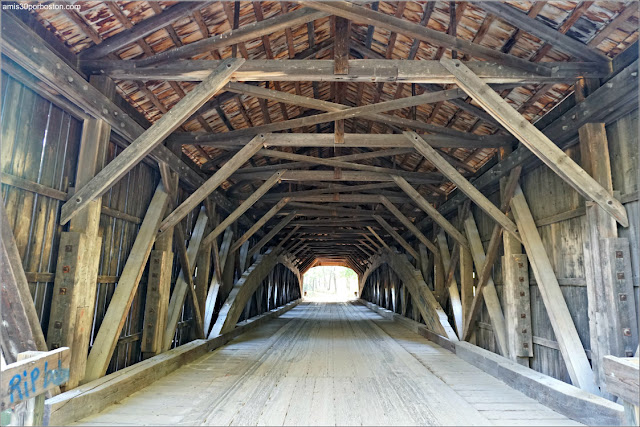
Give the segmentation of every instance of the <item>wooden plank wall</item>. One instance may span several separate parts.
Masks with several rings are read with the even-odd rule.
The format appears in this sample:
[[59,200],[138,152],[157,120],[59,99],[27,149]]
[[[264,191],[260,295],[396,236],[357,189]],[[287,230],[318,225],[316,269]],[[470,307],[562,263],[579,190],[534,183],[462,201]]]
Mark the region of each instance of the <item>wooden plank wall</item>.
[[[553,267],[582,342],[590,358],[590,343],[587,304],[587,293],[584,268],[583,241],[585,222],[584,199],[548,168],[543,165],[526,172],[521,180],[521,184]],[[619,191],[628,213],[631,226],[627,229],[619,228],[620,237],[628,238],[631,245],[633,278],[636,304],[638,308],[640,279],[638,257],[640,209],[638,199],[638,109],[607,126],[613,177],[614,190]],[[569,383],[569,377],[559,351],[555,337],[534,277],[530,269],[530,290],[534,356],[531,360],[531,368]],[[483,307],[477,330],[477,345],[494,352],[498,352],[487,310]],[[474,205],[472,212],[476,220],[485,249],[488,245],[494,222]],[[502,304],[502,277],[500,253],[493,267],[493,278]],[[579,145],[566,151],[576,162],[580,163]],[[498,204],[499,194],[496,190],[488,196],[492,202]]]
[[[3,72],[1,76],[2,104],[2,143],[0,159],[2,173],[40,184],[61,193],[68,192],[69,177],[74,176],[82,123],[33,92]],[[63,228],[59,225],[58,214],[62,201],[2,183],[2,196],[9,221],[13,228],[16,240],[43,329],[46,334],[60,232]],[[44,277],[35,277],[31,273],[50,273]]]
[[[7,214],[12,225],[38,315],[46,338],[60,234],[64,229],[59,224],[60,207],[75,179],[77,158],[82,128],[82,121],[57,107],[5,73],[1,74],[2,115],[2,140],[0,169],[3,175],[1,191]],[[140,225],[159,179],[158,171],[142,162],[102,197],[103,210],[100,221],[100,233],[103,237],[97,289],[96,306],[92,333],[95,338]],[[107,373],[129,366],[141,360],[140,352],[147,278],[144,273]],[[180,326],[175,346],[190,341],[191,313],[188,309]],[[181,223],[188,238],[198,213],[194,211]],[[111,143],[104,162],[110,162],[123,148]],[[176,260],[173,284],[177,277],[179,264]],[[181,192],[180,196],[183,200],[187,195]]]

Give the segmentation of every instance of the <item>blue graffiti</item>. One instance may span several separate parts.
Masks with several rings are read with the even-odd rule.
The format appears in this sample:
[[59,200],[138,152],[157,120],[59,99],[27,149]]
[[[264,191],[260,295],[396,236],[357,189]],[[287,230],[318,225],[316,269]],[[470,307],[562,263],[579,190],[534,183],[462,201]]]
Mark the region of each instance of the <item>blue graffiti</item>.
[[[14,375],[9,382],[10,403],[30,398],[31,394],[37,395],[39,390],[37,382],[41,375],[41,370],[35,366],[28,376],[26,369],[21,375],[19,374]],[[68,381],[70,373],[68,368],[62,368],[62,361],[58,359],[58,364],[57,369],[48,370],[48,361],[44,365],[44,376],[42,390],[46,390],[50,385],[58,386]],[[26,380],[23,382],[23,376]]]
[[13,394],[17,392],[18,396],[18,399],[21,400],[24,398],[21,389],[20,391],[21,379],[21,375],[19,374],[15,374],[12,378],[9,383],[10,401],[12,403],[14,403],[15,399]]
[[62,368],[62,361],[58,359],[58,369],[48,370],[48,362],[45,362],[44,371],[45,369],[44,383],[43,387],[46,388],[51,383],[58,386],[68,381],[70,374],[68,368]]

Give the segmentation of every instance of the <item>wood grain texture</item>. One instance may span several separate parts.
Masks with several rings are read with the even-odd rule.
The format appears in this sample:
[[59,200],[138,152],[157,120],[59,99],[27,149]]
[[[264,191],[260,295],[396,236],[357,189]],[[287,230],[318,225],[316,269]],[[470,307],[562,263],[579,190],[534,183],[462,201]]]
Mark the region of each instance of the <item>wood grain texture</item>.
[[63,205],[61,213],[61,223],[65,224],[85,206],[97,197],[103,194],[139,162],[198,109],[222,87],[226,84],[232,74],[244,61],[233,59],[224,62],[193,90],[183,98],[169,111],[138,137],[115,159],[107,165],[75,194],[73,198]]
[[455,75],[457,83],[477,102],[548,166],[553,170],[578,192],[587,198],[596,202],[599,206],[613,217],[624,227],[628,227],[628,220],[626,212],[621,203],[608,191],[588,174],[558,147],[544,134],[524,118],[493,90],[479,79],[475,74],[459,61],[455,60],[442,60],[443,65]]
[[523,193],[518,185],[514,196],[511,200],[511,208],[522,235],[523,243],[540,292],[545,304],[554,331],[560,345],[560,349],[572,380],[576,386],[595,394],[599,393],[594,376],[588,361],[573,321],[568,310],[567,305],[544,247]]
[[382,425],[398,423],[405,425],[439,425],[446,424],[485,425],[514,423],[514,417],[531,424],[579,425],[518,392],[439,346],[424,339],[413,329],[360,305],[342,304],[303,304],[245,334],[241,337],[160,379],[137,394],[91,417],[81,420],[81,424],[121,422],[125,413],[129,422],[150,423],[161,421],[189,425],[205,423],[255,425],[344,425],[354,423],[365,425]]
[[127,261],[120,277],[119,283],[109,305],[102,324],[95,339],[87,361],[86,372],[84,382],[91,381],[103,376],[106,372],[119,336],[130,308],[157,234],[157,230],[165,211],[168,200],[168,195],[160,184],[155,192],[132,248],[130,256]]

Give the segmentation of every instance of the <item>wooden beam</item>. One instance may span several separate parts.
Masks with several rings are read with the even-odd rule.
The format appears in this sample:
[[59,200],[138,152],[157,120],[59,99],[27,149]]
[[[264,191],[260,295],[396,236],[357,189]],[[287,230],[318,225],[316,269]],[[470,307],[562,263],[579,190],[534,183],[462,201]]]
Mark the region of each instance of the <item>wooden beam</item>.
[[[351,25],[349,20],[339,17],[334,17],[335,21],[334,48],[334,74],[344,75],[349,73],[349,56],[350,50],[349,46],[351,29]],[[338,120],[334,122],[334,136],[336,145],[344,142],[345,124],[345,120]],[[343,83],[333,83],[336,96],[335,101],[341,104],[346,97],[347,86]]]
[[3,358],[8,363],[13,363],[17,361],[19,353],[27,351],[48,351],[47,345],[39,321],[37,312],[30,293],[29,286],[24,271],[21,258],[15,240],[12,228],[6,215],[4,203],[0,203],[0,252],[1,306],[2,332],[0,340]]
[[145,308],[143,334],[141,342],[141,349],[144,358],[162,353],[164,333],[166,328],[167,316],[171,288],[171,279],[174,255],[172,251],[153,249],[150,255],[149,266],[149,277],[145,302]]
[[457,333],[458,337],[461,337],[463,333],[463,309],[457,282],[453,273],[454,273],[458,260],[459,243],[456,242],[453,253],[450,253],[446,237],[441,227],[437,236],[437,241],[440,251],[440,258],[444,268],[448,273],[445,279],[444,284],[448,293]]
[[232,245],[231,251],[234,251],[240,248],[241,245],[255,234],[255,232],[268,222],[272,217],[290,201],[290,197],[284,197],[277,203],[268,211],[242,236]]
[[250,258],[277,235],[287,224],[293,220],[296,214],[295,210],[286,216],[268,233],[257,243],[250,249],[248,254],[249,258]]
[[[71,348],[70,376],[64,388],[68,389],[76,388],[84,376],[92,331],[93,317],[97,290],[96,283],[102,246],[102,236],[99,236],[99,228],[102,200],[94,200],[70,222],[69,231],[61,234],[53,293],[49,318],[49,329],[47,337],[52,348],[67,347]],[[83,124],[75,183],[76,188],[81,188],[102,168],[108,147],[111,128],[104,120],[86,119]],[[102,86],[104,90],[112,93],[116,90],[110,79],[98,78],[92,82]],[[66,288],[66,293],[59,292],[62,287]]]
[[[163,340],[167,321],[169,301],[171,292],[174,255],[173,248],[173,228],[170,233],[157,237],[150,255],[146,297],[145,301],[144,324],[140,349],[144,360],[163,352]],[[170,212],[174,207],[178,192],[178,175],[159,164],[161,180],[168,195],[168,200],[166,212]]]
[[359,23],[372,25],[432,44],[437,45],[490,61],[494,61],[504,66],[513,67],[545,75],[549,73],[549,69],[541,64],[535,64],[511,55],[504,54],[498,50],[476,44],[466,40],[457,38],[439,31],[433,30],[416,23],[379,12],[355,4],[342,1],[331,2],[325,1],[304,2],[308,7],[331,13]]
[[358,191],[378,190],[381,189],[395,187],[396,183],[377,183],[373,184],[349,185],[331,184],[325,188],[319,188],[311,190],[306,190],[275,193],[271,193],[264,196],[263,200],[267,201],[278,200],[284,197],[302,197],[329,194],[336,194],[353,192]]
[[412,297],[412,301],[418,308],[426,324],[428,329],[452,341],[459,341],[449,322],[446,314],[429,289],[425,282],[421,272],[412,265],[404,254],[398,254],[388,250],[385,253],[386,262],[398,276],[409,291]]
[[99,44],[92,46],[80,53],[80,58],[85,59],[93,59],[105,57],[149,35],[186,16],[196,10],[206,7],[206,3],[194,2],[177,4],[164,10],[162,13],[143,20],[131,28],[126,30],[106,39]]
[[257,21],[240,27],[230,32],[202,39],[198,41],[173,49],[157,54],[140,62],[146,65],[167,64],[179,62],[184,59],[188,58],[204,53],[209,52],[213,49],[219,49],[236,44],[247,42],[266,35],[320,19],[329,15],[328,13],[324,13],[304,8],[287,13],[278,15],[261,21]]
[[[292,197],[291,200],[297,202],[333,203],[350,204],[376,204],[380,202],[380,196],[373,194],[327,194],[325,195],[299,196]],[[386,199],[396,203],[405,203],[410,201],[409,197],[399,196],[388,195]]]
[[379,196],[379,200],[408,230],[412,232],[417,239],[427,248],[433,253],[439,256],[438,250],[434,243],[429,240],[394,204],[385,196]]
[[[208,292],[205,306],[204,321],[204,331],[208,338],[211,339],[210,330],[215,312],[216,303],[223,281],[223,273],[227,268],[227,261],[231,252],[230,248],[233,236],[233,231],[230,226],[225,232],[220,249],[220,256],[216,273],[212,279]],[[212,246],[216,247],[216,242],[214,242]]]
[[[289,170],[281,176],[281,181],[297,181],[304,182],[308,181],[349,182],[389,182],[394,180],[387,171],[383,172],[368,172],[362,171],[344,170],[337,174],[331,170]],[[234,178],[240,180],[265,180],[272,175],[271,171],[259,172],[254,172],[247,168],[247,170],[238,171],[234,174]],[[441,177],[423,173],[421,174],[407,176],[406,180],[414,183],[425,184],[442,184]],[[286,167],[286,164],[281,165]]]
[[[202,312],[200,310],[200,306],[195,289],[195,284],[193,278],[193,272],[195,269],[195,258],[192,262],[189,258],[188,250],[185,243],[186,237],[182,228],[179,226],[173,228],[175,235],[175,243],[177,247],[178,258],[181,268],[182,275],[179,278],[172,296],[176,294],[175,290],[179,288],[181,284],[179,282],[181,277],[184,281],[191,297],[191,304],[193,312],[193,317],[195,333],[196,338],[201,339],[205,338],[203,328]],[[169,312],[168,321],[176,308],[171,306],[176,300],[169,300]],[[199,246],[195,252],[199,252]],[[180,311],[182,310],[182,306],[180,306]],[[206,226],[206,218],[205,220],[205,228]],[[196,226],[199,224],[196,221]]]
[[639,360],[638,356],[634,357],[620,357],[605,355],[603,361],[606,378],[606,388],[609,393],[619,397],[634,406],[640,406],[640,400],[639,396],[640,386],[639,382],[640,372]]
[[[480,294],[484,300],[492,325],[495,338],[501,355],[509,357],[505,318],[500,303],[495,285],[492,278],[488,277],[484,286],[476,286],[476,293],[477,297],[473,300],[466,319],[465,324],[464,340],[469,339],[471,332],[471,326],[474,322],[476,307],[480,305]],[[470,245],[471,252],[477,273],[486,270],[490,270],[495,259],[487,259],[477,226],[471,213],[465,221],[464,225]]]
[[474,296],[474,283],[473,260],[471,252],[467,249],[463,247],[460,247],[459,256],[460,295],[461,299],[463,323],[469,315],[471,306]]
[[[178,243],[179,257],[182,267],[170,298],[167,320],[167,326],[164,332],[163,345],[163,351],[169,350],[173,341],[175,331],[181,315],[187,294],[194,296],[192,277],[196,259],[204,234],[208,220],[205,209],[201,209],[197,219],[189,241],[189,246],[184,252],[180,245],[184,246],[185,239],[184,232],[178,232],[175,237],[176,240],[181,239],[182,241]],[[198,312],[195,317],[194,321],[199,321],[204,323]],[[194,312],[196,314],[197,298],[193,302]],[[201,333],[203,332],[202,325],[199,327],[195,325],[196,329]],[[174,229],[177,230],[181,225],[177,225]]]
[[396,175],[391,175],[395,183],[414,201],[416,205],[426,213],[450,235],[460,244],[465,247],[468,247],[468,243],[465,237],[443,216],[405,179]]
[[477,102],[548,166],[566,182],[587,199],[592,200],[613,217],[624,227],[628,227],[629,223],[625,209],[619,201],[588,174],[546,136],[517,112],[500,96],[482,82],[480,78],[459,61],[442,60],[443,65],[449,69],[456,77],[457,84],[461,87]]
[[275,173],[268,179],[246,200],[233,212],[220,223],[209,235],[205,237],[202,243],[204,247],[209,245],[229,226],[234,222],[252,206],[268,191],[277,183],[278,183],[286,170],[282,170]]
[[441,101],[451,99],[459,98],[461,94],[461,90],[457,89],[450,89],[438,92],[434,92],[382,102],[375,104],[358,107],[349,108],[339,111],[325,113],[267,124],[250,128],[226,132],[223,134],[225,138],[251,137],[260,134],[310,126],[317,124],[330,122],[338,120],[346,119],[398,109]]
[[[180,132],[172,135],[169,139],[171,146],[194,144],[219,148],[233,148],[245,146],[251,139],[252,135],[238,135],[234,137],[227,132],[213,134],[200,132]],[[265,134],[265,147],[333,147],[335,142],[332,134],[307,133],[279,133],[275,134]],[[430,146],[437,148],[465,148],[474,149],[502,147],[510,143],[511,138],[495,137],[491,139],[477,139],[471,134],[466,138],[441,134],[422,135],[423,138],[428,138]],[[402,134],[357,134],[347,133],[341,146],[349,148],[412,148],[414,147]]]
[[[600,87],[583,102],[576,104],[572,97],[567,98],[554,110],[565,111],[562,115],[548,115],[537,122],[535,126],[539,129],[557,145],[561,147],[568,147],[575,142],[579,127],[590,122],[604,122],[608,124],[629,113],[637,107],[638,85],[638,64],[637,60],[607,80],[607,84]],[[506,158],[491,168],[474,180],[473,185],[479,190],[490,187],[509,174],[512,169],[519,165],[525,165],[529,168],[534,167],[540,162],[528,148],[523,145],[515,150]],[[460,192],[451,197],[438,208],[445,215],[451,212],[466,199],[465,194]],[[424,228],[427,224],[428,219],[418,224],[419,228]]]
[[518,186],[511,201],[511,208],[522,237],[522,242],[529,258],[530,266],[533,271],[539,291],[545,306],[564,361],[573,384],[578,387],[597,395],[599,391],[595,383],[595,379],[574,323],[567,306],[551,264],[522,191]]
[[[465,321],[465,326],[463,340],[468,340],[471,338],[474,326],[473,318],[479,314],[481,307],[481,298],[483,295],[485,285],[490,283],[491,274],[497,256],[503,229],[497,224],[494,225],[485,257],[483,245],[482,247],[477,229],[474,222],[465,221],[465,228],[467,235],[473,237],[475,246],[471,248],[474,261],[479,276],[476,288],[476,292],[469,311],[469,315]],[[517,187],[522,168],[518,167],[511,171],[509,178],[506,183],[503,192],[501,206],[501,210],[506,214],[510,208],[510,201]],[[485,301],[486,305],[492,307],[491,311],[498,320],[498,330],[503,329],[504,323],[500,320],[505,318],[498,310],[499,306],[497,298],[490,289],[491,295]],[[502,355],[509,356],[509,352],[507,351]]]
[[371,226],[367,226],[367,230],[379,241],[384,248],[390,251],[391,250],[389,246],[386,243],[376,232]]
[[[389,59],[350,59],[348,74],[334,74],[335,61],[330,59],[289,60],[267,59],[249,59],[233,74],[232,81],[239,82],[258,82],[266,80],[277,82],[376,82],[380,83],[389,82],[445,85],[454,83],[454,76],[439,61],[431,60],[412,61]],[[488,84],[505,85],[502,89],[521,85],[547,83],[568,83],[581,77],[596,78],[605,77],[610,71],[608,64],[588,62],[569,63],[565,62],[537,63],[528,63],[543,73],[532,70],[526,71],[492,62],[482,61],[468,61],[469,67],[473,70]],[[102,74],[119,80],[142,81],[162,80],[167,81],[201,81],[220,64],[221,60],[184,60],[148,66],[146,62],[161,55],[161,53],[144,60],[102,60],[80,61],[81,69],[88,74]],[[355,43],[351,51],[363,49]],[[184,46],[189,47],[197,42]],[[177,51],[173,49],[166,53]]]
[[485,2],[481,7],[490,13],[511,24],[517,29],[528,33],[546,42],[576,58],[586,61],[610,63],[611,59],[596,49],[589,46],[552,28],[540,20],[530,17],[510,5],[494,2]]
[[101,377],[105,375],[113,353],[130,308],[157,234],[158,227],[163,216],[168,202],[168,196],[161,183],[156,189],[139,230],[119,279],[118,284],[110,302],[88,357],[84,382],[88,382]]
[[[368,217],[370,218],[372,214],[378,212],[379,216],[388,217],[392,216],[384,212],[380,212],[368,209],[359,209],[329,206],[309,204],[310,203],[294,202],[289,202],[289,206],[296,208],[302,208],[300,209],[296,209],[300,215],[309,216],[331,216]],[[283,210],[278,214],[284,214]]]
[[512,234],[519,240],[519,238],[515,224],[467,180],[452,166],[426,142],[416,134],[412,132],[405,132],[404,135],[413,142],[417,150],[439,170],[446,176],[464,193],[486,213],[506,230]]
[[241,166],[259,150],[262,145],[264,140],[264,136],[256,136],[227,162],[217,170],[215,174],[204,183],[198,189],[191,193],[189,197],[169,215],[165,218],[160,227],[160,233],[175,225],[180,221],[218,187],[237,169]]
[[[332,158],[323,158],[303,155],[281,151],[262,149],[257,153],[266,157],[303,162],[311,164],[317,164],[337,168],[382,173],[394,173],[399,176],[412,177],[434,177],[434,174],[427,174],[420,172],[412,172],[393,169],[363,164],[353,163]],[[235,172],[241,173],[242,169]],[[339,158],[346,156],[339,156]]]
[[388,222],[381,217],[377,215],[373,215],[373,218],[380,223],[381,226],[402,246],[415,260],[419,260],[419,256],[417,252],[407,243],[405,239],[400,236]]
[[[308,108],[311,108],[323,111],[339,111],[349,108],[348,106],[323,100],[306,97],[283,92],[266,89],[258,86],[235,82],[229,82],[225,88],[230,92],[278,101]],[[463,139],[475,139],[489,141],[505,140],[506,138],[502,136],[492,135],[477,135],[459,131],[449,128],[426,123],[416,120],[410,120],[393,115],[387,114],[374,114],[362,116],[363,118],[376,121],[393,126],[397,126],[411,128],[418,130],[423,130],[431,133],[447,135],[459,137]],[[401,66],[405,62],[399,62]]]
[[169,113],[165,114],[133,142],[121,153],[75,194],[73,198],[65,203],[61,210],[61,224],[65,224],[75,215],[90,202],[104,193],[137,164],[186,119],[223,86],[228,80],[233,72],[242,64],[243,60],[230,60],[225,62],[205,80],[174,106]]

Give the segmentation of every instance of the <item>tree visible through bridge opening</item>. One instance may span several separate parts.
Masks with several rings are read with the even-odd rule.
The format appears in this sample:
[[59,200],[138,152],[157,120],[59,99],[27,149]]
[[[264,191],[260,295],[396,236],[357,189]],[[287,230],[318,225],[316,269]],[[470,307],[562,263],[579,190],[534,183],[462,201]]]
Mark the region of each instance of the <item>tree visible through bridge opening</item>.
[[304,274],[303,281],[303,299],[311,301],[334,302],[342,302],[357,299],[358,285],[358,275],[351,269],[346,267],[336,266],[319,266],[310,269]]

